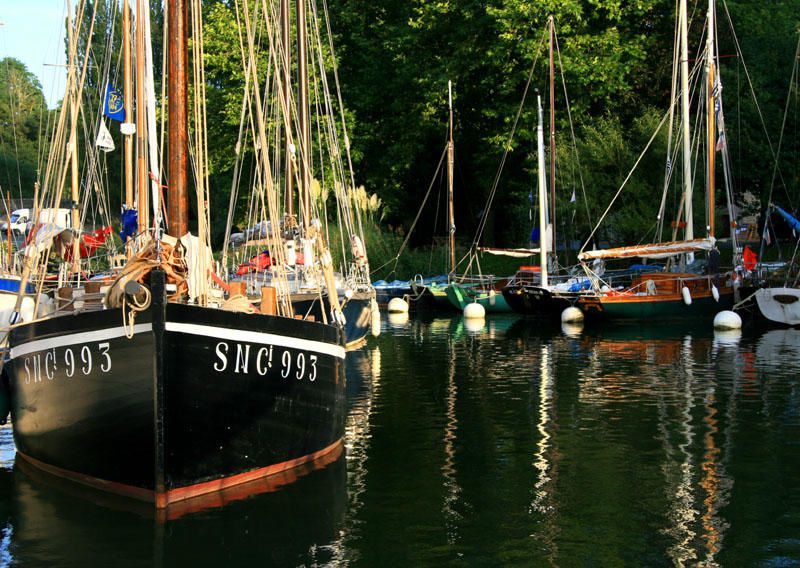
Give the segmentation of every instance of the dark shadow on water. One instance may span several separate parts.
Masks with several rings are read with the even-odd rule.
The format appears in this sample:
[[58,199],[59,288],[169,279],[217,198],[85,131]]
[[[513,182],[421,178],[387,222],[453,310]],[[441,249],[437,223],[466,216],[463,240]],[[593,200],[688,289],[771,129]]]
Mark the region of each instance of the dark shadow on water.
[[21,566],[83,566],[102,565],[114,558],[114,566],[230,566],[256,563],[262,565],[287,566],[328,562],[345,517],[347,500],[345,459],[340,454],[335,461],[315,470],[306,470],[239,488],[235,492],[215,495],[204,500],[188,501],[159,514],[151,505],[109,495],[47,474],[18,458],[12,471],[0,470],[0,489],[4,506],[2,510],[5,534],[0,555]]

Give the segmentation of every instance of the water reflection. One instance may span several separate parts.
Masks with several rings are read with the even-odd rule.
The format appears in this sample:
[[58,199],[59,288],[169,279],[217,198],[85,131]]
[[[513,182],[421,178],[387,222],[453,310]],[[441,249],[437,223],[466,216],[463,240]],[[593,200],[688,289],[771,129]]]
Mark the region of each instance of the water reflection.
[[786,565],[800,556],[796,527],[800,521],[800,452],[800,331],[782,330],[726,337],[707,329],[622,327],[569,329],[511,317],[486,317],[479,330],[470,331],[459,314],[451,318],[406,318],[402,323],[382,320],[383,333],[346,357],[348,412],[345,433],[345,458],[267,493],[160,522],[150,514],[54,487],[13,464],[9,428],[0,428],[0,562],[27,565],[240,565],[254,562],[279,566],[481,565],[492,566],[581,565]]
[[236,565],[245,558],[270,565],[295,565],[329,560],[323,547],[334,540],[343,521],[346,508],[345,463],[340,459],[328,466],[275,491],[181,517],[168,523],[154,517],[150,507],[84,490],[79,486],[62,482],[18,460],[13,472],[10,522],[13,532],[7,551],[18,565],[100,565],[113,561],[114,566]]

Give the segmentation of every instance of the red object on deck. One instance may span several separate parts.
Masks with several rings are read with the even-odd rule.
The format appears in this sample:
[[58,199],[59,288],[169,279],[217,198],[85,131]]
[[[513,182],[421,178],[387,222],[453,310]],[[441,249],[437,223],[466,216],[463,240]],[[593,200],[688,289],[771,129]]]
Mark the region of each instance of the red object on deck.
[[749,246],[746,246],[743,252],[743,261],[745,269],[749,271],[755,269],[757,262],[757,255],[751,250]]

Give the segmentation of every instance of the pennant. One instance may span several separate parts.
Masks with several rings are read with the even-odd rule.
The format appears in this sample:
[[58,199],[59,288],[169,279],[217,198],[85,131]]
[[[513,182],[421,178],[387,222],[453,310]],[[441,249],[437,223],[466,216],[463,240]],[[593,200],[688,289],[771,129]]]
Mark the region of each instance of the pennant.
[[103,120],[101,120],[97,137],[96,142],[96,146],[101,150],[105,152],[110,152],[115,150],[115,145],[111,134],[105,124]]
[[570,203],[575,203],[576,201],[576,194],[574,188],[570,199]]
[[725,132],[721,133],[719,137],[715,148],[717,152],[721,151],[726,148],[726,138],[724,133]]
[[123,102],[123,98],[121,92],[107,85],[104,110],[104,115],[112,119],[120,122],[124,122],[126,117]]
[[722,86],[721,81],[719,75],[717,75],[713,86],[711,96],[716,98],[720,95],[722,90]]

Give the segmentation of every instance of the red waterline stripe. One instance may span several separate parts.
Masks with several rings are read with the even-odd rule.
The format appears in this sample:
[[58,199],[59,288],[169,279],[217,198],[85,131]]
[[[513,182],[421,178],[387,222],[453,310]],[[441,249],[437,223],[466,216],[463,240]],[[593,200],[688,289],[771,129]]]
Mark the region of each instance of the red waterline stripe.
[[343,441],[339,439],[328,447],[302,457],[265,467],[224,478],[173,489],[157,495],[156,506],[161,508],[173,503],[202,495],[219,491],[244,483],[286,471],[303,465],[321,458],[339,447]]
[[17,450],[18,455],[33,465],[51,474],[72,480],[82,484],[97,488],[143,501],[154,502],[157,508],[164,508],[171,504],[203,495],[218,492],[242,484],[287,471],[315,461],[340,448],[343,441],[339,439],[328,447],[302,457],[224,478],[173,489],[162,493],[117,482],[110,481],[83,474],[47,464],[29,456]]

